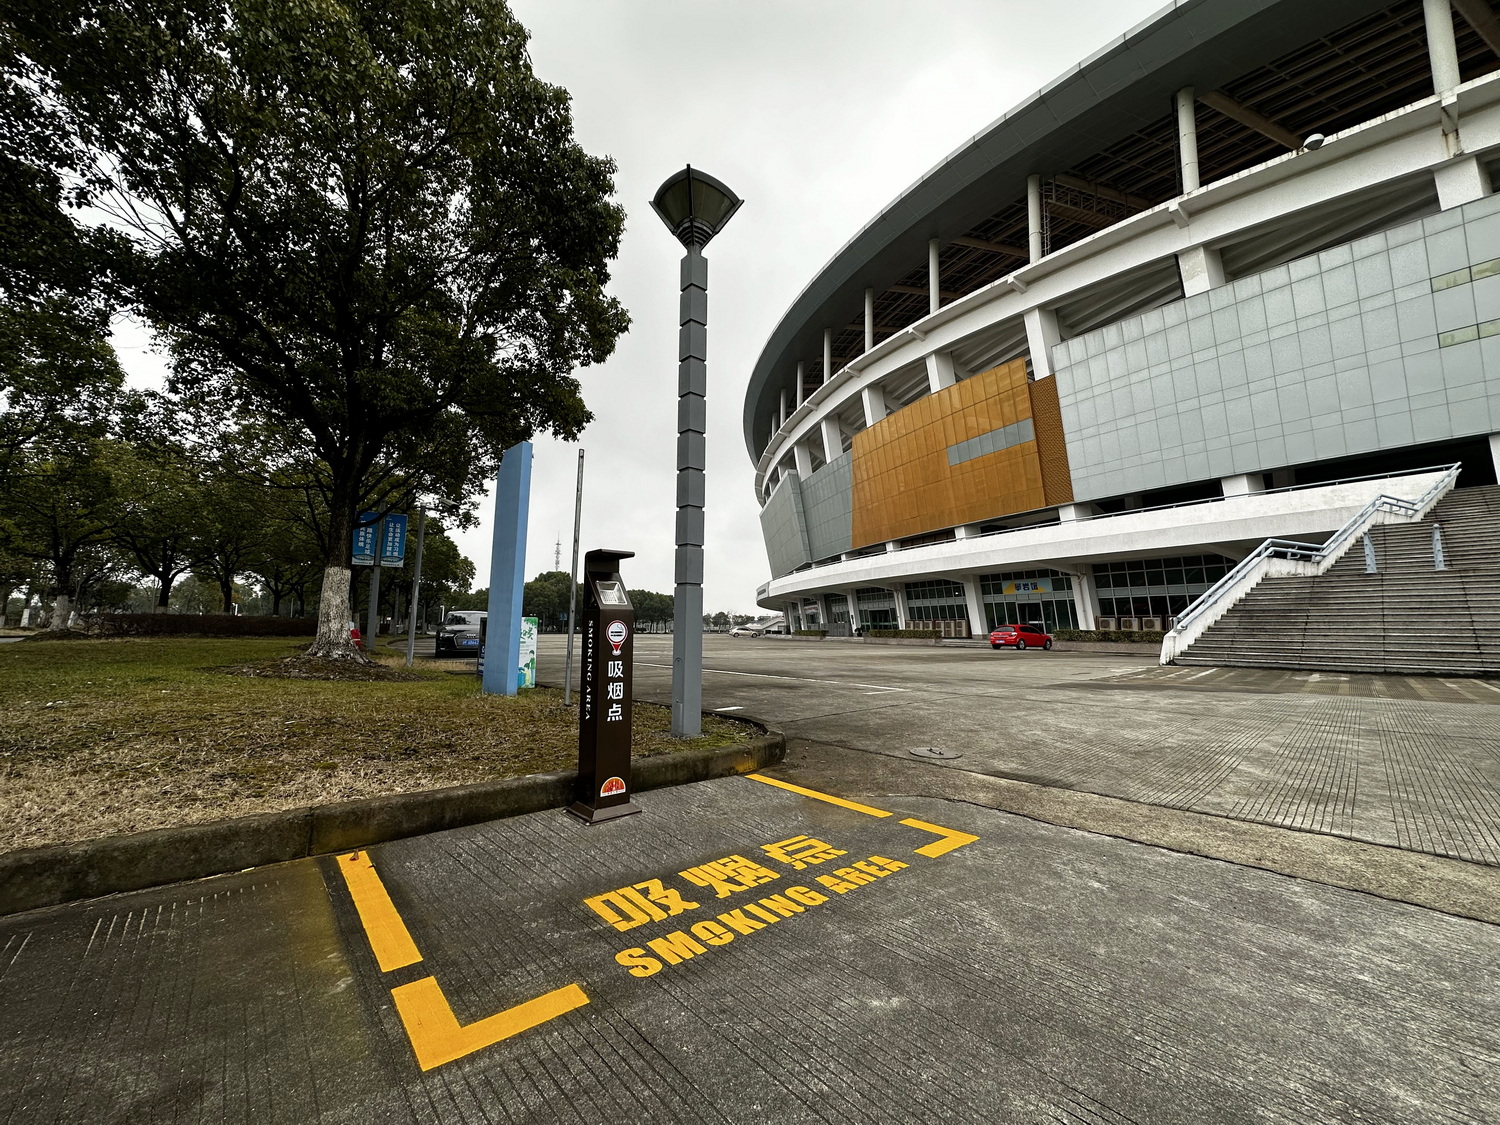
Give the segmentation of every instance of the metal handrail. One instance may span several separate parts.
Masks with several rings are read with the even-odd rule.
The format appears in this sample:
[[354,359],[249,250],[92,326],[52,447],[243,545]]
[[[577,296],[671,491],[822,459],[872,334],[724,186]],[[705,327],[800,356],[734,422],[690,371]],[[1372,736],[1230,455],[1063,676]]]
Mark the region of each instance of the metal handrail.
[[1416,518],[1451,488],[1462,466],[1456,463],[1423,471],[1444,470],[1443,474],[1416,502],[1384,494],[1377,495],[1322,545],[1275,539],[1267,540],[1178,615],[1171,633],[1176,633],[1218,602],[1222,596],[1267,558],[1280,557],[1322,566],[1328,560],[1336,558],[1347,543],[1368,530],[1379,513],[1384,512]]

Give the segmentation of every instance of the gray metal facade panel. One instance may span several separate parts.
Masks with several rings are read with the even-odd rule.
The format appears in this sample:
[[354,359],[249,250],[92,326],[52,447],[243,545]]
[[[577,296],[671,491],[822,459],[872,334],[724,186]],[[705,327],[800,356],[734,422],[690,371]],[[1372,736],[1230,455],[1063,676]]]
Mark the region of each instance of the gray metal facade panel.
[[795,473],[789,473],[781,481],[760,513],[762,532],[772,576],[778,578],[813,560],[808,552],[806,527],[804,519],[800,483]]
[[802,483],[801,491],[811,560],[816,561],[839,555],[851,549],[852,527],[852,455],[846,454],[819,468]]
[[[1085,501],[1398,447],[1500,432],[1500,322],[1500,292],[1500,276],[1486,275],[1500,255],[1500,196],[1492,196],[1249,277],[1060,344],[1052,350],[1076,499]],[[1467,281],[1445,276],[1477,266],[1479,276]]]
[[1016,422],[949,446],[946,451],[950,467],[1035,439],[1033,420],[1029,417]]

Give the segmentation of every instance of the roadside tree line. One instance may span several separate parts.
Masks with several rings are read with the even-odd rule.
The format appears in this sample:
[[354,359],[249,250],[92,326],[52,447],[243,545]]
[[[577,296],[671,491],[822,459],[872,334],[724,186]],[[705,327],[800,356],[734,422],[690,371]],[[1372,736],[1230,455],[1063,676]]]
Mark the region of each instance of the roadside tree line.
[[[0,541],[14,583],[37,583],[65,626],[77,600],[101,599],[122,559],[163,587],[181,573],[203,573],[231,600],[235,575],[253,573],[291,602],[318,606],[318,634],[309,654],[353,660],[350,541],[359,513],[426,507],[449,526],[465,523],[505,449],[542,431],[574,440],[590,419],[574,371],[608,358],[629,317],[606,289],[625,217],[613,196],[613,162],[587,154],[574,140],[568,94],[532,74],[525,31],[501,0],[387,0],[375,5],[244,4],[231,0],[51,0],[0,9],[0,474],[5,480]],[[160,393],[129,392],[109,340],[119,316],[146,326],[171,366]],[[137,533],[158,517],[172,534]],[[150,481],[161,475],[180,484],[158,492]]]

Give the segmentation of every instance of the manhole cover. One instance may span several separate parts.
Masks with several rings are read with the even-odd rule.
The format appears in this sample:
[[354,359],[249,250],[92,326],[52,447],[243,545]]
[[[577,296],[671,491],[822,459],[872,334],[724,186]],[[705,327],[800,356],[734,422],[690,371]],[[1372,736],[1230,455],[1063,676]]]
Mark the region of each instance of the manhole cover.
[[909,749],[909,755],[922,758],[937,759],[955,759],[962,756],[958,753],[934,747],[918,747]]

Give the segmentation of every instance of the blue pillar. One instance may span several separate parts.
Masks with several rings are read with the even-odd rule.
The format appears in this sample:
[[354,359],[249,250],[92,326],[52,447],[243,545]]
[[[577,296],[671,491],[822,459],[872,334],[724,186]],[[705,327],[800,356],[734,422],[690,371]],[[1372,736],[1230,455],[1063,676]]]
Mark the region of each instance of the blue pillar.
[[531,472],[533,448],[531,442],[522,442],[505,451],[496,482],[494,533],[491,558],[486,647],[482,687],[483,693],[517,695],[517,684]]

